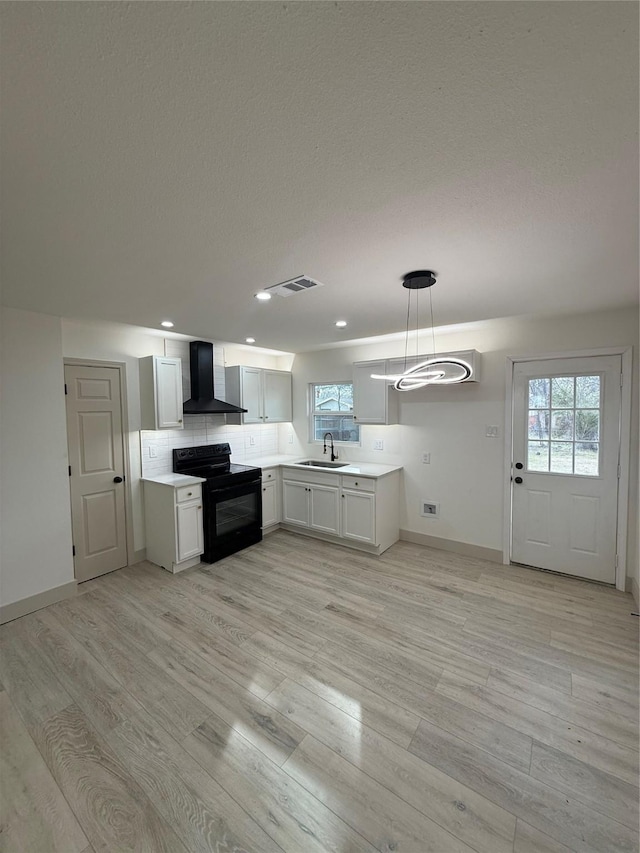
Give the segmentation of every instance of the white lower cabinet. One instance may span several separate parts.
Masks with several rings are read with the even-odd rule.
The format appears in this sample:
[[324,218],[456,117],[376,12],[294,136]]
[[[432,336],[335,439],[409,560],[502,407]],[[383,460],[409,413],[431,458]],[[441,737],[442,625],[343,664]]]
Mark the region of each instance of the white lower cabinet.
[[280,502],[280,477],[278,468],[273,468],[269,469],[264,469],[262,473],[262,527],[263,531],[267,530],[281,521]]
[[148,560],[173,573],[181,571],[198,563],[204,550],[202,489],[201,482],[194,480],[187,485],[168,474],[168,482],[162,482],[162,478],[144,480],[146,551]]
[[203,541],[203,513],[202,500],[184,505],[177,505],[176,510],[177,540],[177,561],[180,562],[203,553],[204,548]]
[[309,489],[310,518],[309,528],[335,535],[340,535],[339,488],[317,485],[311,485]]
[[342,494],[342,537],[372,544],[376,544],[376,527],[375,523],[376,509],[376,498],[374,494],[343,489]]
[[310,473],[284,468],[282,523],[310,533],[326,535],[343,539],[345,544],[375,553],[381,553],[399,538],[398,490],[400,473],[394,472],[379,478],[318,472]]
[[339,535],[340,525],[339,490],[337,486],[333,487],[315,484],[285,481],[283,483],[283,521],[327,533]]

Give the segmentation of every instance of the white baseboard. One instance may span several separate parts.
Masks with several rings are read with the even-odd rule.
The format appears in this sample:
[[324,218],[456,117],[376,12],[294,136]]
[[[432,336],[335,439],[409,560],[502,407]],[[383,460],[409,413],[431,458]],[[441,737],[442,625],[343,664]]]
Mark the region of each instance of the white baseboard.
[[77,591],[77,580],[73,581],[0,607],[0,624],[4,624],[11,621],[65,599],[75,596]]
[[503,562],[503,556],[502,551],[472,544],[429,535],[417,532],[400,529],[400,540],[422,545],[432,548],[453,552],[465,556],[482,559],[502,564]]

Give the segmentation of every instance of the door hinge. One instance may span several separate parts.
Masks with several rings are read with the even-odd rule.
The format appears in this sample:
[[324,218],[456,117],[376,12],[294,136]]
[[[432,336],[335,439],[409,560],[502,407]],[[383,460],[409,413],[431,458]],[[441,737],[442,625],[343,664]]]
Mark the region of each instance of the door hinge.
[[621,475],[621,468],[620,464],[618,464],[617,469],[617,478],[620,479]]
[[65,382],[64,387],[65,391],[65,395],[69,394],[68,393],[67,385]]
[[71,466],[68,466],[68,475],[71,476],[72,474],[71,470]]
[[73,545],[72,548],[72,554],[75,558],[76,552],[75,545]]
[[617,570],[619,563],[619,558],[617,553],[615,556],[615,567]]
[[623,385],[623,375],[621,372],[620,377],[620,386],[622,389]]

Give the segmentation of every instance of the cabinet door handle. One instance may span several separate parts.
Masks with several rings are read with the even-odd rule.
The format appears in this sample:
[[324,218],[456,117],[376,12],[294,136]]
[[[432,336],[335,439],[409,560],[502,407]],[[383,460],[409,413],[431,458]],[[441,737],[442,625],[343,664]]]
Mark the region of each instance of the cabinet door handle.
[[183,422],[183,419],[177,419],[179,420],[176,422],[181,423]]
[[359,484],[356,480],[355,485],[356,486],[360,485]]
[[267,487],[263,488],[263,492],[266,492],[266,488]]
[[187,496],[192,496],[193,493],[192,492],[188,492]]
[[202,509],[202,506],[200,505],[196,508],[198,509]]

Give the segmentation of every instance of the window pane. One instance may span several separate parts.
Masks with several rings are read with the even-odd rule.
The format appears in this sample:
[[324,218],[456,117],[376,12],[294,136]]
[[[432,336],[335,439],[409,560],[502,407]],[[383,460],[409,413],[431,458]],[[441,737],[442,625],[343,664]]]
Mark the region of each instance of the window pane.
[[573,440],[573,431],[574,415],[573,411],[561,411],[552,411],[552,420],[551,435],[552,439]]
[[600,376],[578,376],[576,379],[576,407],[600,407]]
[[340,384],[323,384],[314,386],[314,411],[349,412],[353,410],[353,387],[352,383],[344,383]]
[[556,377],[552,379],[552,408],[570,408],[574,406],[574,377]]
[[530,410],[528,422],[528,437],[532,439],[544,440],[549,438],[549,412],[545,410]]
[[529,408],[549,408],[550,381],[549,378],[537,378],[529,380]]
[[575,414],[576,418],[576,429],[575,436],[576,440],[591,441],[599,441],[599,436],[600,410],[577,410]]
[[325,416],[314,415],[314,436],[315,440],[323,441],[323,437],[326,432],[331,432],[334,440],[336,441],[359,442],[359,426],[354,424],[352,416],[342,416],[338,414],[334,415],[329,414]]
[[576,442],[575,447],[575,473],[585,475],[597,476],[599,472],[599,444],[596,442],[590,442],[586,443]]
[[528,471],[548,472],[549,468],[549,443],[545,441],[528,441]]
[[573,442],[551,442],[551,463],[550,470],[554,473],[573,473]]

